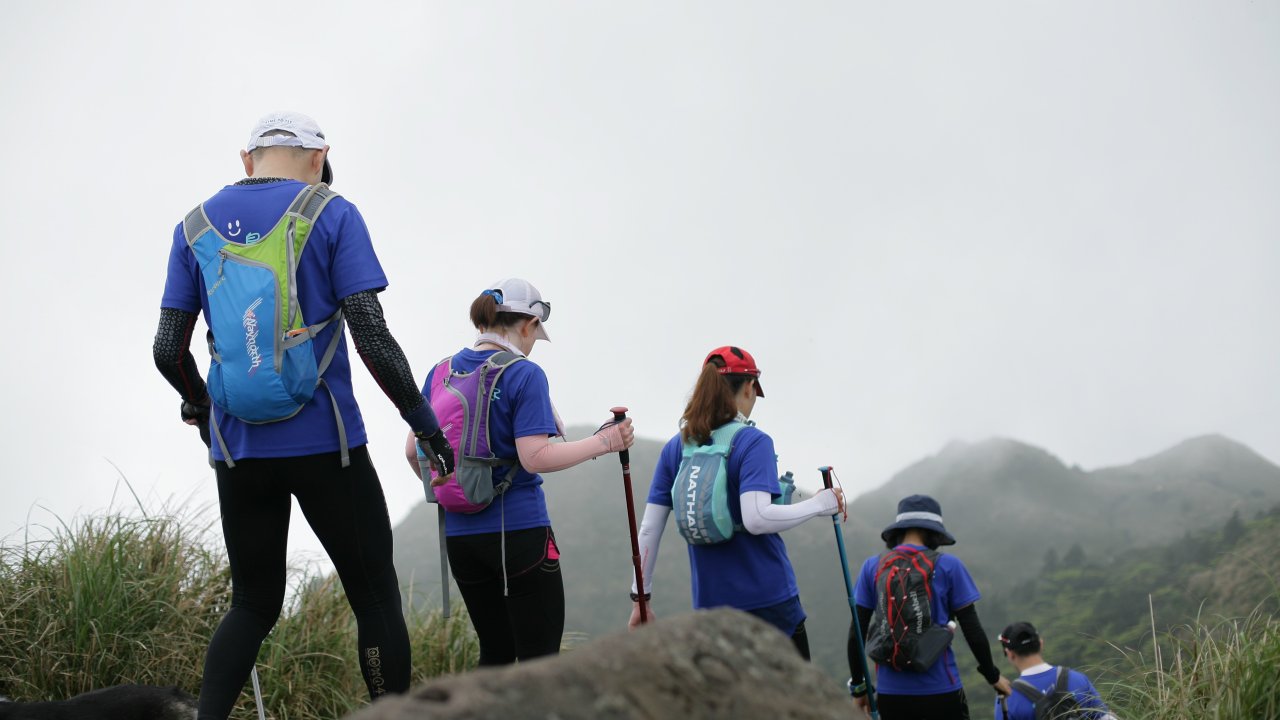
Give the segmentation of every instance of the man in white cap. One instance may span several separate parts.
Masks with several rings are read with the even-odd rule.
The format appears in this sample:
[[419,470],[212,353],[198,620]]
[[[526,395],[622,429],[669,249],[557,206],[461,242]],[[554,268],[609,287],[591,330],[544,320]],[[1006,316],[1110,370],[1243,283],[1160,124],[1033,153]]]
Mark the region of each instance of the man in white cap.
[[[174,232],[153,355],[157,368],[182,397],[181,419],[199,427],[216,473],[223,530],[232,577],[233,599],[206,652],[198,718],[226,719],[245,685],[262,642],[280,614],[286,590],[286,543],[292,495],[333,561],[357,620],[359,662],[372,699],[409,689],[410,649],[392,557],[392,535],[385,498],[365,445],[368,440],[353,390],[343,324],[348,325],[358,353],[437,467],[452,472],[454,456],[400,348],[387,329],[377,296],[388,284],[358,209],[326,186],[333,178],[325,136],[314,120],[297,112],[276,112],[258,120],[240,157],[247,177],[224,187],[190,213]],[[207,386],[188,347],[200,313],[208,327],[212,359]]]

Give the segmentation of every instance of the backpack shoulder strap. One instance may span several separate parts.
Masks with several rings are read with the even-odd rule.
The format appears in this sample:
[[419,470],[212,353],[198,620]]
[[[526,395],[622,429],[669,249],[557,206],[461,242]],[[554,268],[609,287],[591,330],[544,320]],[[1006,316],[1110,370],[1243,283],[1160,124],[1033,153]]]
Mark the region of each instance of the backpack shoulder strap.
[[1015,680],[1011,684],[1013,689],[1018,691],[1033,703],[1042,699],[1047,695],[1039,690],[1033,685],[1027,681],[1020,678]]
[[923,557],[928,563],[928,574],[931,579],[937,567],[938,559],[941,554],[938,550],[925,550],[919,552],[919,555]]
[[1070,669],[1064,666],[1058,666],[1054,689],[1056,692],[1063,693],[1067,693]]
[[711,436],[711,444],[720,445],[727,445],[732,448],[733,441],[736,436],[741,430],[747,428],[748,424],[735,421],[732,421],[712,431]]
[[324,183],[316,183],[301,190],[289,207],[288,213],[306,221],[310,224],[314,224],[320,213],[338,194],[334,192]]
[[501,350],[487,358],[486,363],[495,368],[504,369],[517,362],[528,358],[506,350]]
[[[479,381],[476,387],[477,396],[474,416],[471,420],[471,426],[464,442],[463,452],[475,454],[480,435],[483,434],[485,445],[492,455],[492,449],[489,443],[489,413],[493,397],[493,390],[506,369],[517,362],[527,359],[523,356],[506,350],[501,350],[488,357],[476,370],[479,374]],[[498,490],[499,494],[505,492],[519,467],[519,460],[497,459],[493,464],[510,467],[503,483]]]
[[[523,356],[504,350],[495,353],[485,360],[477,370],[480,374],[481,386],[487,386],[491,389],[495,386],[506,369],[517,362],[527,359]],[[488,392],[479,400],[482,404],[480,408],[486,415],[492,398],[492,393]]]
[[207,217],[202,204],[197,206],[188,213],[183,222],[183,230],[186,241],[189,246],[193,245],[198,238],[207,230],[213,228]]

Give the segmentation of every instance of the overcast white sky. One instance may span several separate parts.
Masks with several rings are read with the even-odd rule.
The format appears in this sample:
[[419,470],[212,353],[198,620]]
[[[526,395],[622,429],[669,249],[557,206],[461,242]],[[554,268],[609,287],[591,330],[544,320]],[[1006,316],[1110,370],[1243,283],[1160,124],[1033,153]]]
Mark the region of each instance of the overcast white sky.
[[[0,3],[0,220],[8,252],[0,268],[0,301],[10,314],[0,365],[1,535],[106,507],[118,486],[113,462],[147,498],[213,504],[216,492],[195,432],[178,422],[176,395],[154,370],[150,354],[172,229],[190,207],[243,174],[237,155],[255,118],[277,108],[311,113],[330,138],[337,189],[362,208],[391,283],[382,303],[420,379],[435,360],[469,342],[468,303],[494,277],[527,276],[554,305],[550,342],[534,349],[567,422],[599,423],[613,404],[629,404],[641,435],[670,436],[704,354],[717,344],[741,344],[759,359],[766,393],[754,416],[776,439],[783,467],[802,472],[830,463],[856,493],[950,441],[1010,435],[1087,467],[1124,463],[1198,434],[1220,432],[1280,460],[1276,315],[1280,294],[1280,4],[1273,0],[1009,2],[825,3],[692,2],[212,3]],[[356,385],[395,522],[422,496],[399,454],[406,426],[360,365]],[[304,528],[292,536],[300,553],[319,547]]]

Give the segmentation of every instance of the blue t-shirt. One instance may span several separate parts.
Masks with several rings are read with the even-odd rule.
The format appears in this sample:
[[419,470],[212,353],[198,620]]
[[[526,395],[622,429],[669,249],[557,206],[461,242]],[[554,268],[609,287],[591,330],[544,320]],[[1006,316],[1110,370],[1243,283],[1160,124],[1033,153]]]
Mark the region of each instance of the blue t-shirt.
[[[1091,720],[1102,720],[1109,711],[1099,694],[1087,677],[1076,671],[1068,669],[1067,689],[1074,694],[1081,708],[1095,710],[1084,716]],[[1008,720],[1035,720],[1033,702],[1016,689],[1005,701],[1008,712]],[[1050,666],[1039,666],[1027,670],[1039,672],[1021,674],[1020,679],[1025,680],[1041,692],[1048,692],[1055,685],[1057,677],[1057,668]],[[999,697],[995,703],[995,720],[1005,720]]]
[[[305,324],[321,323],[336,312],[342,299],[358,292],[384,289],[388,283],[375,253],[363,218],[353,204],[339,196],[330,201],[319,217],[300,256],[297,272],[297,291]],[[367,443],[366,431],[353,393],[347,345],[344,337],[323,377],[329,392],[322,385],[298,414],[288,420],[258,425],[245,423],[214,407],[213,416],[234,459],[250,457],[288,457],[338,451],[339,441],[329,391],[338,402],[350,448]],[[249,242],[267,234],[278,222],[305,184],[296,180],[255,185],[227,186],[203,204],[213,228],[229,241]],[[174,232],[161,307],[202,313],[209,323],[207,292],[199,266],[179,223]],[[336,326],[326,327],[312,343],[318,361],[326,350]],[[225,460],[218,442],[212,448],[214,459]]]
[[[711,545],[689,545],[693,602],[693,608],[732,607],[743,610],[752,610],[779,604],[798,595],[798,586],[782,538],[776,533],[754,535],[743,530],[735,532],[727,542]],[[740,494],[750,491],[764,491],[776,497],[780,494],[776,457],[772,438],[757,428],[748,426],[736,434],[728,461],[727,472],[729,507],[734,523],[741,525]],[[683,445],[681,435],[676,435],[664,446],[657,463],[647,502],[672,508],[671,490],[681,462]],[[802,614],[795,623],[805,619]]]
[[[490,449],[498,458],[517,459],[516,439],[520,437],[556,435],[557,430],[545,371],[528,359],[509,365],[498,380],[490,404],[489,421]],[[517,471],[508,490],[482,511],[470,514],[446,512],[446,536],[470,535],[550,526],[541,477],[520,467]],[[452,368],[458,372],[471,372],[497,351],[465,348],[452,357]],[[429,403],[434,366],[426,378],[422,392]],[[494,471],[496,482],[511,470],[507,467],[497,467]]]
[[[941,659],[925,672],[897,671],[888,666],[878,665],[877,691],[887,694],[914,695],[930,695],[954,692],[962,687],[953,649],[949,646]],[[950,554],[939,554],[936,561],[932,584],[933,589],[931,606],[932,620],[936,625],[945,625],[958,610],[977,601],[981,596],[967,570],[959,559]],[[869,557],[863,564],[855,586],[855,601],[858,606],[874,609],[876,595],[875,576],[880,560],[880,555]],[[924,550],[923,546],[909,545],[900,546]]]

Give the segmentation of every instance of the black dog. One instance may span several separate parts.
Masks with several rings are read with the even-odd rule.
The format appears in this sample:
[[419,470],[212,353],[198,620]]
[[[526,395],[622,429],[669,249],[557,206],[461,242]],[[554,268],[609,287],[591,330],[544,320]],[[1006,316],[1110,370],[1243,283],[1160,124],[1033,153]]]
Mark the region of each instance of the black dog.
[[196,717],[197,703],[195,699],[175,686],[165,687],[142,685],[121,685],[80,694],[64,701],[44,702],[0,702],[0,720],[192,720]]

